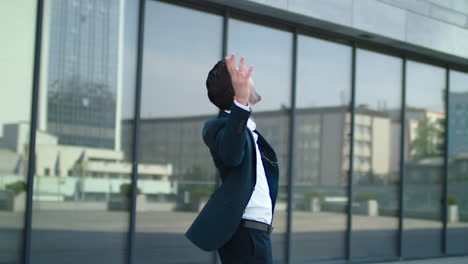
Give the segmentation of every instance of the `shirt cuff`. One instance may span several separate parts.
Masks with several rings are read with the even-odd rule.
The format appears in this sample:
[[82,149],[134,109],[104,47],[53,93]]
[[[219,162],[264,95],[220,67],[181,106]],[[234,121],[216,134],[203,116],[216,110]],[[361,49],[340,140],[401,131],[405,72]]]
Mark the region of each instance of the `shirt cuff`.
[[247,111],[251,111],[250,106],[250,104],[248,105],[247,106],[240,103],[236,100],[234,98],[234,103],[239,107]]

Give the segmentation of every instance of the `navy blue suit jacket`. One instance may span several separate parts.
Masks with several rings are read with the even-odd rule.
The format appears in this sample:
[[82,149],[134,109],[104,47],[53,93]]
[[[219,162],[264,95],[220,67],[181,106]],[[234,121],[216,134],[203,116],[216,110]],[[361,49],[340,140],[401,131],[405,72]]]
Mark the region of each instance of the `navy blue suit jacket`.
[[[223,111],[218,115],[206,121],[203,130],[203,140],[209,149],[221,179],[221,183],[211,196],[204,207],[184,235],[200,249],[207,251],[213,251],[224,245],[232,236],[239,225],[246,206],[253,192],[256,180],[256,163],[255,142],[252,134],[247,127],[247,122],[251,112],[243,109],[232,103],[230,115]],[[268,182],[270,195],[272,202],[272,209],[274,211],[278,189],[278,178],[279,174],[277,158],[274,151],[261,134],[256,131],[258,135],[258,144]]]

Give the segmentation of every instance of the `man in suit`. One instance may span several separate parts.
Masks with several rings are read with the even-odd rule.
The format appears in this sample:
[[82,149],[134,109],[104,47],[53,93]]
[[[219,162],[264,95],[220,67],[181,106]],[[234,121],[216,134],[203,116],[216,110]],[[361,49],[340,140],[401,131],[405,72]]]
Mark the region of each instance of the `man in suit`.
[[256,124],[251,116],[251,108],[262,98],[256,91],[251,76],[254,66],[246,67],[242,56],[238,67],[236,64],[235,54],[217,63],[208,74],[206,84],[210,101],[220,109],[219,114],[206,121],[203,130],[203,140],[209,149],[221,179],[221,183],[211,196],[206,204],[185,234],[190,241],[203,250],[208,251],[217,251],[223,264],[266,263],[272,263],[272,252],[270,234],[272,230],[273,217],[278,188],[278,179],[279,173],[276,155],[272,148],[256,128]]

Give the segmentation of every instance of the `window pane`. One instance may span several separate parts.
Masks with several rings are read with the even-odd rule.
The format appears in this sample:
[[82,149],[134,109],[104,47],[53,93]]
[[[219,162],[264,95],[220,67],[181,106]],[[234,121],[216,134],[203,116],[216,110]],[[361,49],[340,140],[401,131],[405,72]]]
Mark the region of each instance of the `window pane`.
[[252,108],[252,114],[257,125],[257,129],[266,139],[274,149],[278,158],[280,174],[278,195],[275,208],[273,225],[275,229],[271,236],[274,261],[285,262],[284,248],[286,243],[286,213],[287,191],[287,164],[288,156],[287,151],[289,132],[288,126],[289,122],[290,95],[291,73],[292,33],[249,23],[233,19],[229,19],[228,54],[234,53],[246,57],[246,65],[254,65],[254,70],[252,76],[257,92],[262,95],[262,100]]
[[205,83],[209,71],[221,56],[223,18],[219,16],[156,1],[147,1],[146,6],[144,43],[140,143],[139,150],[139,174],[138,187],[142,193],[137,197],[136,248],[136,263],[209,263],[213,257],[212,253],[204,252],[191,243],[184,235],[215,187],[216,171],[208,149],[202,139],[202,130],[204,122],[218,112],[208,99]]
[[351,51],[350,47],[305,36],[298,36],[297,101],[295,136],[295,152],[293,198],[293,221],[292,248],[294,263],[310,263],[316,260],[345,258],[345,254],[347,218],[346,211],[347,201],[348,169],[347,160],[349,156],[349,146],[348,139],[350,120],[349,113],[351,81]]
[[353,190],[352,253],[353,258],[388,258],[398,256],[398,242],[400,153],[401,106],[402,60],[398,58],[358,49],[356,60],[356,101],[354,130],[353,179]]
[[412,61],[408,61],[407,66],[406,93],[406,135],[405,146],[406,158],[405,162],[404,219],[404,238],[403,253],[404,257],[422,257],[437,256],[441,254],[442,224],[442,206],[441,202],[442,194],[444,145],[445,137],[444,125],[445,119],[444,93],[445,89],[445,69]]
[[448,238],[448,252],[451,254],[466,254],[468,251],[468,198],[467,194],[468,186],[468,74],[451,70],[450,77],[449,112],[448,143],[449,168],[448,177]]
[[0,246],[0,262],[9,263],[21,263],[23,254],[22,249],[25,205],[26,199],[26,188],[28,160],[28,154],[27,147],[29,143],[32,94],[35,34],[36,28],[36,0],[22,1],[10,0],[8,1],[0,1],[0,32],[2,32],[2,40],[0,44],[0,104],[1,108],[0,115],[0,235],[1,239]]
[[32,263],[62,263],[64,258],[70,263],[125,263],[127,254],[129,207],[127,192],[132,165],[131,141],[121,136],[124,122],[133,116],[133,104],[137,22],[137,6],[121,1],[84,1],[65,0],[61,1],[45,1],[41,73],[36,153],[37,153],[33,200]]

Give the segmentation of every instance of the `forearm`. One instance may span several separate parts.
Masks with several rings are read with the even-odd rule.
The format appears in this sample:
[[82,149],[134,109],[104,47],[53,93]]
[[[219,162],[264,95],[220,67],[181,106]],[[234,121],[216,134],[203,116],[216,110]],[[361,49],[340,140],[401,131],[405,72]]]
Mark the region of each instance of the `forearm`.
[[231,111],[225,124],[222,128],[212,134],[208,131],[204,132],[205,141],[209,147],[209,148],[213,150],[225,166],[237,166],[242,160],[244,156],[245,143],[246,139],[245,133],[247,120],[250,116],[251,112],[245,109],[250,109],[246,106],[239,106],[238,103],[234,102],[231,107]]

